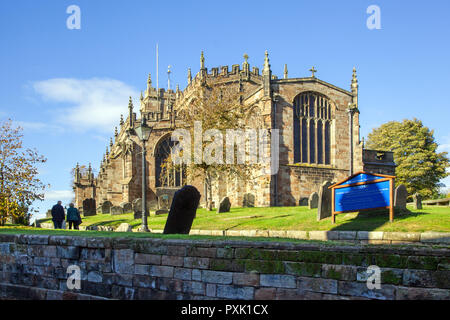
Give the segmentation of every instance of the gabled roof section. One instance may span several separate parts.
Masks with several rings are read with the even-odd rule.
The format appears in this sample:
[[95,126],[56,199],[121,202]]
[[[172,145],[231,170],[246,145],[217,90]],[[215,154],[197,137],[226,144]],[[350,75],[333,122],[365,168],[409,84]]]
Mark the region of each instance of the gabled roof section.
[[314,77],[304,77],[306,78],[301,78],[281,79],[273,79],[272,78],[271,83],[278,84],[282,84],[297,83],[301,82],[302,83],[309,82],[313,82],[318,83],[343,93],[349,96],[353,96],[352,92],[349,91],[336,86],[324,81]]

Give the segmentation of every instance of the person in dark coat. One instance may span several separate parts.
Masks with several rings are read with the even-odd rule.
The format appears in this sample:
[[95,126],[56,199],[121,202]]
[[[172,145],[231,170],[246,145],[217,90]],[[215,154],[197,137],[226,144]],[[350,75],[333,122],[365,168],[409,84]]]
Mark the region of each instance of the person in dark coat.
[[62,223],[65,219],[65,215],[64,208],[61,201],[58,201],[58,203],[52,207],[51,213],[52,217],[52,220],[54,224],[54,228],[57,229],[62,229]]
[[69,207],[67,210],[67,221],[69,225],[69,230],[71,230],[73,225],[75,230],[79,230],[79,226],[81,223],[81,217],[78,209],[74,207],[74,204],[70,202]]

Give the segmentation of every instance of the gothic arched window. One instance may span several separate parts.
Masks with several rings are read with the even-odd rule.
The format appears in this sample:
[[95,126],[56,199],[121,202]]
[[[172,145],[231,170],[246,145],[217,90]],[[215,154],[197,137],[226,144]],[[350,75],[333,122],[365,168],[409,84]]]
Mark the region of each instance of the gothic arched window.
[[169,168],[164,165],[166,161],[169,157],[171,153],[171,151],[175,144],[174,141],[172,141],[170,136],[168,136],[159,142],[155,150],[155,169],[156,187],[180,187],[186,184],[186,170],[185,165],[177,166],[179,167]]
[[330,136],[331,114],[331,101],[325,96],[316,92],[305,92],[296,96],[293,103],[294,113],[293,133],[294,139],[294,163],[330,164]]

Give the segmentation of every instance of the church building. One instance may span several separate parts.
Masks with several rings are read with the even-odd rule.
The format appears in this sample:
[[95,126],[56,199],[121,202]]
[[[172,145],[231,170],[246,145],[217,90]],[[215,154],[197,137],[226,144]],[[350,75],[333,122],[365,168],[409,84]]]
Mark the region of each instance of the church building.
[[360,136],[358,93],[358,82],[355,68],[351,81],[350,90],[343,89],[319,79],[316,75],[317,70],[313,67],[309,76],[298,78],[289,78],[286,64],[283,77],[279,78],[272,74],[268,53],[265,54],[262,72],[256,67],[251,68],[246,54],[242,65],[223,66],[206,69],[203,51],[200,60],[200,69],[194,77],[188,69],[187,86],[182,92],[177,85],[175,90],[161,88],[155,88],[149,75],[146,89],[140,96],[139,119],[130,97],[126,119],[122,116],[101,162],[98,174],[94,176],[91,165],[84,171],[77,165],[74,178],[75,206],[83,209],[83,200],[94,199],[99,211],[106,201],[113,206],[129,207],[142,197],[142,143],[133,133],[133,129],[138,128],[143,120],[153,128],[149,139],[146,143],[147,183],[147,199],[151,210],[167,208],[174,192],[185,184],[193,185],[202,193],[201,205],[204,198],[203,180],[190,180],[183,172],[175,171],[171,179],[164,179],[161,166],[170,153],[172,145],[171,134],[178,126],[177,110],[189,107],[190,96],[206,82],[211,83],[219,82],[242,92],[242,103],[254,106],[255,116],[261,117],[266,129],[279,129],[279,170],[274,174],[260,175],[252,181],[242,181],[224,178],[213,181],[212,200],[216,206],[223,197],[229,197],[233,207],[250,206],[260,207],[277,206],[295,206],[301,204],[326,181],[337,182],[359,171],[395,175],[395,165],[392,152],[376,150],[366,150]]

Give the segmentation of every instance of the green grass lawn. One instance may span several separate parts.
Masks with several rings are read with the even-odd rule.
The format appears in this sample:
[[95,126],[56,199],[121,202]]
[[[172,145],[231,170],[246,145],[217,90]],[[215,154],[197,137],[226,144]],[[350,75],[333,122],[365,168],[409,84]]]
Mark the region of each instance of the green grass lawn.
[[[322,230],[326,231],[333,230],[362,231],[417,232],[433,231],[442,232],[450,232],[450,208],[442,207],[428,206],[421,210],[410,210],[404,213],[396,211],[393,224],[389,222],[387,210],[359,213],[341,214],[337,216],[335,225],[331,225],[331,218],[316,222],[317,209],[310,210],[306,207],[283,207],[261,208],[232,208],[231,212],[218,214],[214,211],[210,212],[204,209],[197,210],[197,214],[191,229],[216,230],[246,230],[250,229],[267,230],[292,230],[311,231]],[[129,223],[134,229],[141,225],[141,219],[135,220],[132,214],[113,216],[104,214],[91,217],[85,217],[82,226],[99,225],[116,227],[122,223]],[[168,215],[148,217],[149,229],[163,229]],[[44,222],[49,220],[40,220]]]

